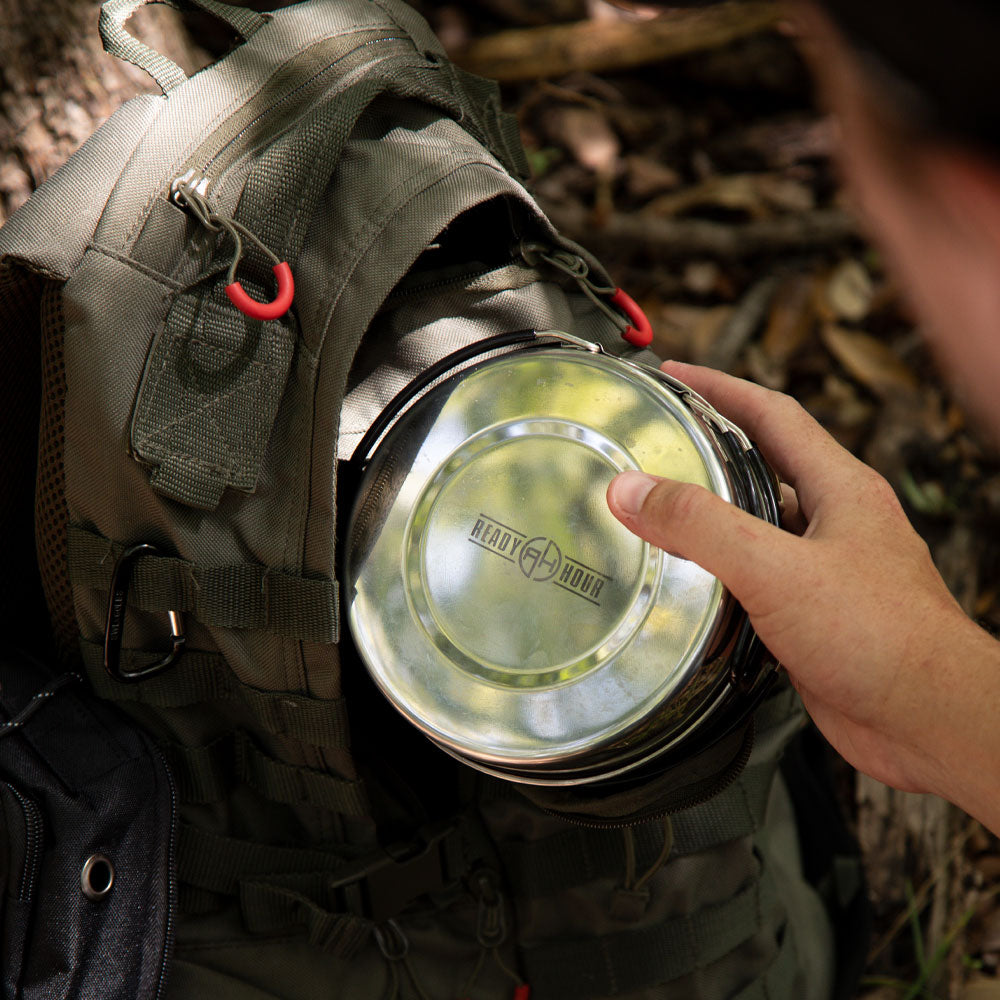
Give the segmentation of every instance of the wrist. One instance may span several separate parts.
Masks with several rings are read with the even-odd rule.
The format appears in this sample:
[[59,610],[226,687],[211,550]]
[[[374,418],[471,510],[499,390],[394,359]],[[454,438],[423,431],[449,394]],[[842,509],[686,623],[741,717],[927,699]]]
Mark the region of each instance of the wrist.
[[916,714],[923,724],[910,735],[919,786],[955,804],[995,832],[1000,832],[1000,643],[964,616],[950,629],[942,629],[930,673],[923,712]]

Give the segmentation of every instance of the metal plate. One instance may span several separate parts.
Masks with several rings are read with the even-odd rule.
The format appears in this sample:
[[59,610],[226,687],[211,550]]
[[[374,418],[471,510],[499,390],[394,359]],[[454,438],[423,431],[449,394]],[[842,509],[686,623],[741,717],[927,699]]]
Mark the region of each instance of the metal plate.
[[357,646],[374,679],[399,710],[444,747],[482,762],[520,768],[587,765],[597,750],[649,743],[652,728],[658,741],[689,728],[693,718],[713,703],[725,676],[725,664],[705,662],[730,599],[717,580],[698,567],[645,544],[620,525],[607,508],[604,492],[615,473],[633,468],[703,485],[729,500],[730,484],[709,433],[654,375],[619,360],[578,350],[519,351],[478,365],[433,389],[405,412],[370,460],[352,519],[346,576],[349,622]]

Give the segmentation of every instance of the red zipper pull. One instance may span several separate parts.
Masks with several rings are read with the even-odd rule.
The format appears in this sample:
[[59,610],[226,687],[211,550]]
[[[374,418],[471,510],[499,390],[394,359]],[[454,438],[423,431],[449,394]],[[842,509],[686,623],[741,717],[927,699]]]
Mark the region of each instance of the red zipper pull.
[[622,334],[622,338],[634,346],[642,348],[647,347],[651,344],[653,337],[653,332],[651,324],[641,307],[625,292],[621,288],[617,288],[609,300],[626,315],[631,323]]
[[259,320],[268,320],[280,318],[290,309],[294,296],[294,282],[288,262],[279,261],[272,269],[277,282],[277,296],[272,302],[259,302],[248,295],[237,280],[225,286],[226,294],[237,309],[251,318]]
[[530,1000],[531,990],[529,984],[521,984],[514,989],[513,1000]]

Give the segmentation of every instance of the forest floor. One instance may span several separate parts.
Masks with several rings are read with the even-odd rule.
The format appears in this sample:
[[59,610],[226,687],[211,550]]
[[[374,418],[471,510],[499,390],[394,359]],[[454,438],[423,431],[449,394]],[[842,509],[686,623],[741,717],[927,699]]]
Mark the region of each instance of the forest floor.
[[[642,305],[657,331],[654,347],[661,356],[709,364],[794,394],[839,441],[889,478],[961,605],[987,628],[1000,629],[1000,548],[991,529],[1000,515],[1000,462],[981,440],[936,370],[876,250],[864,242],[831,166],[836,130],[814,107],[809,79],[771,4],[752,2],[679,17],[667,26],[629,16],[596,0],[482,0],[463,3],[418,3],[457,60],[481,73],[503,77],[505,105],[519,117],[534,172],[532,189],[560,229],[598,253],[618,283]],[[860,996],[873,1000],[987,1000],[1000,997],[1000,844],[975,822],[938,800],[894,792],[838,764],[841,797],[864,853],[877,924]],[[60,27],[39,9],[0,0],[6,32],[0,38],[0,223],[141,80],[80,42],[84,29]],[[94,4],[54,5],[91,31]],[[151,21],[146,31],[165,31],[167,50],[178,23]]]

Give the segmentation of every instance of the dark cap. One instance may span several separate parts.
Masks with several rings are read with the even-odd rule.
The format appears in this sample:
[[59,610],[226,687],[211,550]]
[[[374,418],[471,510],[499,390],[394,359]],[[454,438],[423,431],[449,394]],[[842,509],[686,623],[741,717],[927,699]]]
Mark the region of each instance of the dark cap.
[[817,0],[860,51],[892,71],[904,86],[913,107],[907,109],[929,130],[996,150],[1000,148],[1000,100],[997,95],[1000,72],[1000,5],[993,0],[952,0],[947,4],[916,0]]

